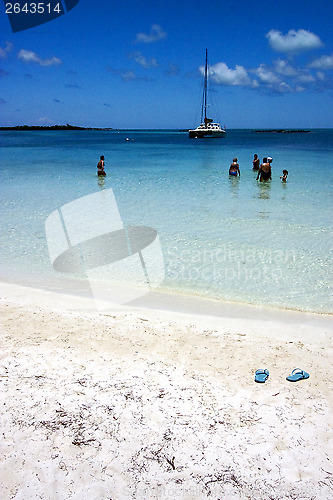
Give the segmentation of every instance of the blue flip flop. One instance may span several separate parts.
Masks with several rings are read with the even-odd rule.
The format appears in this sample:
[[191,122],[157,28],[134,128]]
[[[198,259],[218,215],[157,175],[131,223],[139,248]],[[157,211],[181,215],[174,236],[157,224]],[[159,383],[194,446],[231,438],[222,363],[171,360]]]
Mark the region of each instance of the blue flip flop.
[[296,382],[300,380],[309,378],[310,375],[306,372],[302,370],[299,368],[295,368],[287,378],[286,376],[286,380],[293,382]]
[[265,383],[265,382],[269,376],[269,371],[266,369],[258,369],[255,373],[255,382],[260,383]]

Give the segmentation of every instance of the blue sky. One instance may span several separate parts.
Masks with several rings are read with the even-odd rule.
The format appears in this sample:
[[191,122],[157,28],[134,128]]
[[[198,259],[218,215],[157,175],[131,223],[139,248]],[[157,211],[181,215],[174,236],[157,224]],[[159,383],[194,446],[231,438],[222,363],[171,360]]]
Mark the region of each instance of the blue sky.
[[207,47],[209,55],[211,116],[229,128],[333,128],[333,42],[332,30],[333,0],[282,0],[275,2],[220,0],[201,1],[195,0],[162,1],[158,0],[80,0],[76,7],[61,17],[43,25],[13,34],[3,5],[0,17],[0,114],[0,125],[34,124],[45,125],[69,123],[82,126],[125,128],[192,128],[200,119],[200,103],[202,84],[202,67]]

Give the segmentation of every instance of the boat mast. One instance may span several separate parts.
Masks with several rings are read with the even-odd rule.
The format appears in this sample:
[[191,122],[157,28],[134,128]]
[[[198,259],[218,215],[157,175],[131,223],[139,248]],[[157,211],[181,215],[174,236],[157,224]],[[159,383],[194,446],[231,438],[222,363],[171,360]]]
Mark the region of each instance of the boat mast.
[[[207,127],[207,124],[212,122],[213,120],[209,118],[207,118],[207,110],[208,104],[207,104],[208,84],[208,52],[206,48],[205,74],[204,85],[203,98],[202,107],[201,118],[201,122],[204,122]],[[203,114],[204,116],[204,121],[203,118]]]
[[208,78],[208,61],[207,50],[206,48],[206,53],[205,70],[205,74],[204,93],[204,100],[205,118],[205,122],[206,124],[207,116],[207,96]]

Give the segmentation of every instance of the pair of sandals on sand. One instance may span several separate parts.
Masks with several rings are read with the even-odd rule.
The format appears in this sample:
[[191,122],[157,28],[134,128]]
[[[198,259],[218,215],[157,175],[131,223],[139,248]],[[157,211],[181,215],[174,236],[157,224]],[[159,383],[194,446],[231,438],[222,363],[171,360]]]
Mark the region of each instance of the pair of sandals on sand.
[[[299,368],[295,368],[291,373],[291,375],[287,376],[286,379],[287,380],[291,382],[296,382],[300,380],[309,378],[309,374],[303,370]],[[258,369],[255,373],[255,382],[260,383],[265,383],[269,376],[269,371],[266,369]]]

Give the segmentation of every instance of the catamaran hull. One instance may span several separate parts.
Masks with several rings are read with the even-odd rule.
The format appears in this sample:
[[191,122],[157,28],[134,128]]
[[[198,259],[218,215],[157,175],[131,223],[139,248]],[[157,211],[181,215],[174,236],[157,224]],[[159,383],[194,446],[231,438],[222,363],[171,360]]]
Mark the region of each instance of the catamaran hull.
[[226,133],[224,130],[217,131],[211,130],[189,130],[189,138],[220,138],[225,137]]

